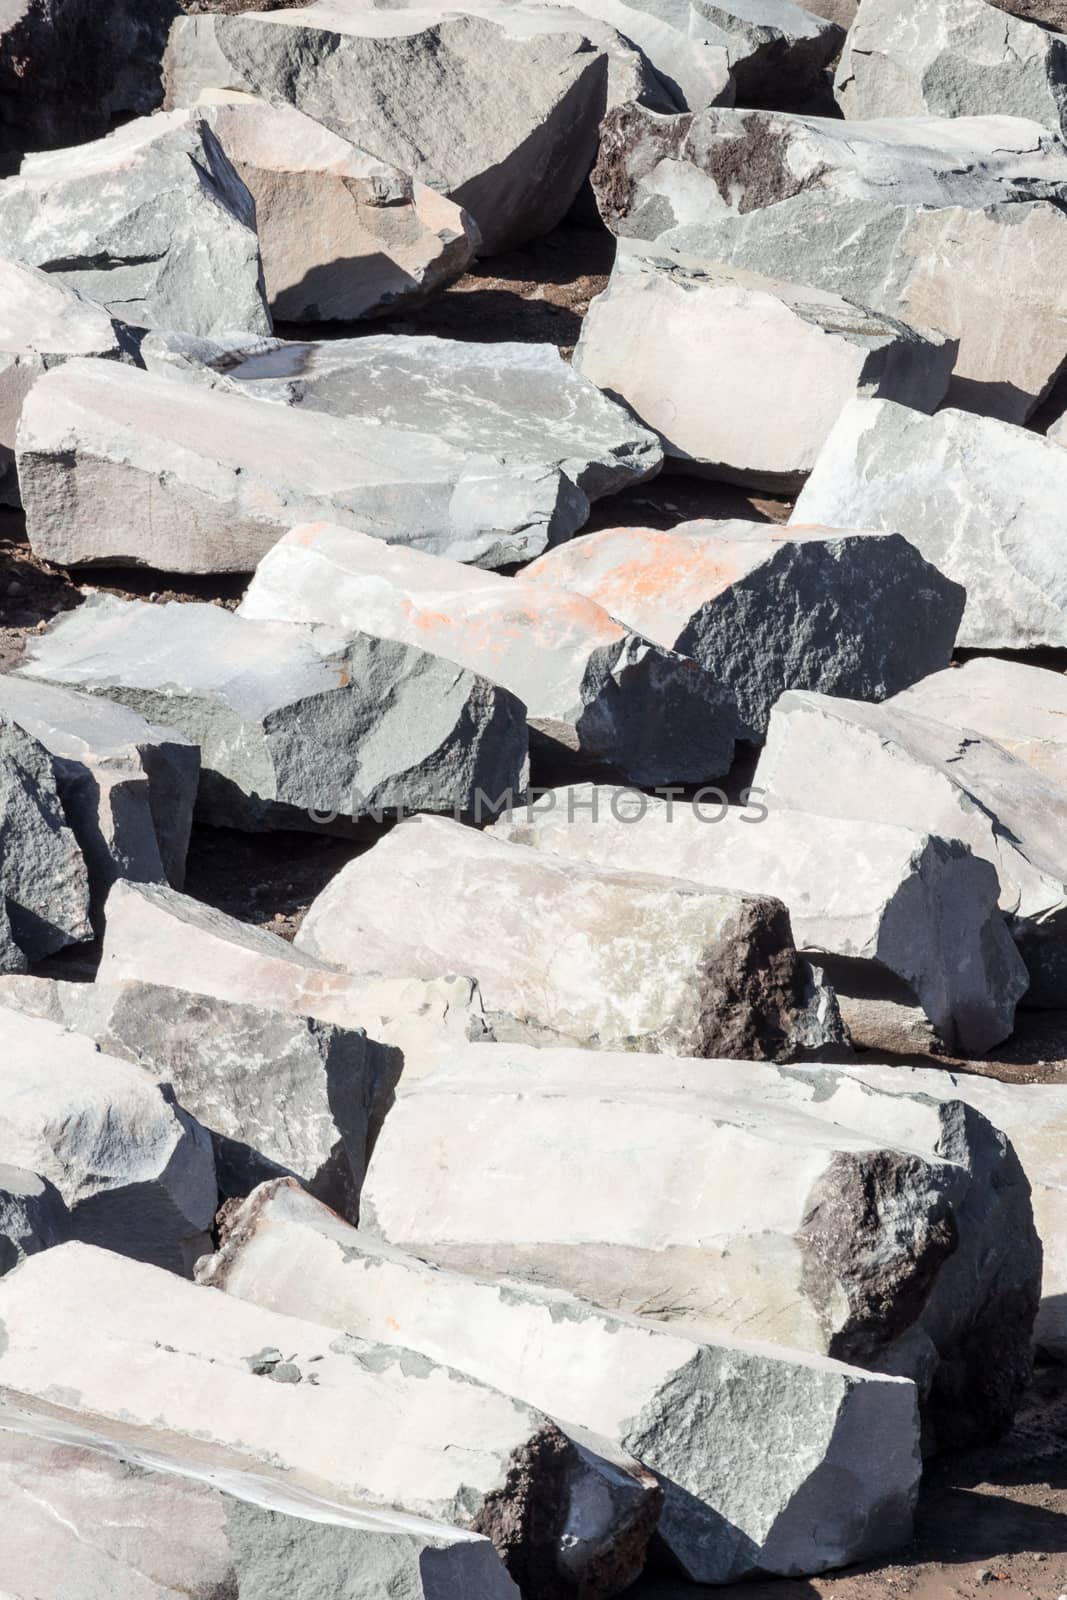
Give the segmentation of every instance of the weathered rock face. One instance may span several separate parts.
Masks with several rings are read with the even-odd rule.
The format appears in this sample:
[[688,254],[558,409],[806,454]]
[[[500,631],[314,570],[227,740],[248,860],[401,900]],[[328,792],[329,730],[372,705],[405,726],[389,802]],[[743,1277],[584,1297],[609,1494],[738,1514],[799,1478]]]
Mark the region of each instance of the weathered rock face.
[[274,316],[291,322],[350,321],[411,305],[463,273],[480,240],[473,220],[452,201],[341,138],[291,106],[273,106],[257,98],[209,90],[195,111],[211,128],[253,198],[267,298]]
[[27,157],[18,175],[0,183],[0,254],[48,270],[125,322],[137,327],[179,327],[198,334],[242,329],[269,334],[272,324],[265,304],[253,200],[203,119],[188,112],[135,120],[97,143]]
[[996,870],[962,844],[888,823],[833,819],[761,804],[758,793],[749,807],[666,801],[624,789],[588,786],[555,790],[493,825],[494,836],[601,867],[658,873],[712,887],[761,893],[786,904],[797,947],[840,960],[831,967],[834,988],[850,1021],[845,995],[877,993],[880,973],[891,1000],[896,979],[918,1003],[946,1043],[966,1054],[981,1054],[1008,1036],[1029,979],[998,906],[999,886]]
[[707,25],[725,36],[731,49],[736,98],[744,105],[774,107],[800,111],[813,108],[828,99],[826,71],[840,52],[845,34],[838,21],[786,0],[692,0],[690,28],[695,34]]
[[205,1446],[158,1428],[148,1448],[123,1426],[96,1419],[86,1428],[21,1394],[17,1406],[0,1408],[0,1493],[9,1512],[4,1555],[6,1584],[42,1600],[95,1600],[120,1592],[126,1600],[152,1600],[163,1594],[269,1593],[272,1588],[306,1585],[337,1600],[364,1600],[371,1594],[403,1593],[415,1600],[518,1600],[518,1593],[488,1540],[397,1512],[391,1513],[297,1489],[265,1477],[248,1454]]
[[905,13],[895,0],[865,0],[850,30],[837,72],[836,91],[845,116],[851,119],[930,114],[951,117],[998,114],[1029,118],[1059,131],[1067,130],[1067,40],[1032,20],[1009,15],[1017,6],[979,0],[913,0]]
[[589,1436],[578,1444],[542,1413],[424,1358],[301,1319],[279,1315],[75,1243],[33,1258],[0,1285],[0,1307],[8,1337],[0,1363],[0,1382],[14,1404],[55,1398],[61,1371],[69,1372],[71,1333],[79,1329],[78,1389],[63,1388],[60,1420],[134,1430],[147,1447],[176,1433],[204,1452],[239,1448],[262,1475],[288,1487],[447,1522],[490,1537],[526,1595],[546,1597],[575,1588],[593,1597],[614,1593],[640,1571],[662,1497],[653,1477],[607,1442]]
[[511,248],[552,229],[567,214],[595,158],[598,123],[608,101],[608,54],[585,39],[581,14],[524,6],[486,6],[482,15],[321,4],[263,15],[180,17],[172,32],[166,60],[168,105],[187,106],[210,87],[234,88],[298,108],[337,133],[448,196],[474,216],[487,254]]
[[[0,1274],[8,1272],[27,1256],[64,1242],[70,1235],[70,1216],[62,1196],[53,1184],[36,1173],[5,1164],[0,1164]],[[0,984],[6,984],[8,980],[0,978]]]
[[809,1104],[796,1105],[793,1068],[492,1045],[467,1048],[397,1102],[375,1150],[363,1195],[363,1222],[391,1243],[463,1271],[515,1275],[554,1284],[604,1307],[665,1318],[681,1327],[712,1321],[724,1332],[823,1353],[866,1367],[909,1375],[919,1383],[930,1440],[945,1446],[994,1435],[1007,1426],[1030,1377],[1030,1339],[1040,1292],[1041,1255],[1033,1224],[1029,1187],[1010,1144],[977,1113],[958,1102],[869,1094],[850,1102],[847,1122],[817,1086],[834,1082],[834,1068],[819,1069]]
[[633,782],[649,784],[696,781],[730,769],[737,717],[732,695],[689,659],[667,651],[623,627],[591,600],[544,585],[502,577],[324,523],[293,530],[263,558],[237,614],[250,619],[327,623],[344,631],[364,632],[426,649],[504,686],[525,704],[533,749],[555,762],[614,772]]
[[835,294],[780,282],[653,244],[621,239],[608,288],[591,303],[574,357],[578,371],[626,404],[662,437],[668,458],[728,481],[786,491],[800,487],[845,402],[857,395],[888,398],[930,413],[945,396],[957,354],[957,342],[919,333],[893,318],[853,305]]
[[960,345],[949,401],[1015,422],[1025,421],[1056,377],[1067,353],[1067,293],[1051,268],[1062,255],[1067,226],[1063,202],[1067,160],[1061,141],[1039,125],[1014,118],[900,118],[850,123],[754,110],[709,109],[698,116],[662,117],[632,105],[606,117],[594,184],[602,214],[614,231],[693,256],[831,292],[921,329],[936,329]]
[[1057,785],[1067,790],[1067,681],[1062,674],[1011,660],[983,656],[925,678],[894,697],[893,704],[905,711],[940,721],[959,729],[971,729],[995,743]]
[[[819,1357],[725,1342],[602,1310],[559,1291],[469,1276],[438,1268],[352,1229],[291,1183],[266,1184],[233,1216],[224,1248],[198,1265],[199,1281],[275,1311],[327,1321],[359,1336],[406,1347],[616,1440],[657,1473],[666,1495],[657,1531],[689,1579],[719,1583],[758,1573],[810,1573],[886,1549],[907,1538],[919,1467],[914,1387],[899,1378],[874,1377]],[[872,1463],[867,1441],[879,1437],[878,1463]]]
[[948,577],[965,586],[967,601],[959,636],[960,646],[1019,649],[1067,644],[1067,560],[1059,510],[1067,485],[1067,451],[1036,434],[991,418],[948,409],[931,418],[885,401],[855,401],[845,408],[827,441],[794,513],[798,521],[818,520],[832,526],[861,526],[900,532]]
[[4,935],[0,940],[4,971],[23,970],[20,955],[38,960],[68,945],[92,938],[89,916],[89,884],[85,861],[64,812],[53,764],[46,748],[0,710],[0,894],[5,904]]
[[783,690],[795,686],[878,701],[949,664],[965,595],[901,537],[878,538],[851,530],[866,524],[785,527],[729,521],[684,523],[669,531],[621,527],[601,530],[546,553],[523,571],[523,579],[555,584],[584,595],[647,638],[694,659],[737,697],[741,738],[762,739],[772,707]]
[[506,691],[424,651],[378,638],[294,624],[249,622],[213,605],[156,605],[96,595],[37,637],[19,675],[103,695],[153,720],[169,720],[202,749],[198,813],[214,824],[250,828],[344,826],[372,812],[428,809],[472,811],[479,790],[490,796],[525,790],[526,738],[524,707]]
[[[721,892],[646,874],[601,870],[477,833],[452,821],[412,818],[340,872],[314,902],[295,940],[299,950],[357,974],[380,968],[425,979],[456,963],[476,976],[491,1020],[526,1037],[573,1041],[587,1046],[778,1058],[844,1040],[833,994],[795,952],[784,906],[753,895]],[[429,903],[435,907],[432,919],[418,913]]]
[[735,96],[735,62],[742,53],[723,31],[708,24],[696,38],[689,31],[694,15],[688,1],[630,0],[582,0],[582,19],[594,18],[613,29],[640,51],[659,82],[643,82],[640,93],[624,93],[625,71],[616,56],[609,64],[608,104],[613,105],[632,100],[666,111],[695,110],[714,104],[733,105]]
[[176,1101],[172,1087],[134,1065],[104,1053],[89,1039],[49,1021],[28,1017],[6,1008],[0,1011],[3,1067],[0,1071],[0,1128],[6,1160],[35,1172],[53,1184],[70,1210],[70,1232],[73,1238],[178,1272],[188,1272],[206,1246],[216,1207],[217,1193],[210,1136]]

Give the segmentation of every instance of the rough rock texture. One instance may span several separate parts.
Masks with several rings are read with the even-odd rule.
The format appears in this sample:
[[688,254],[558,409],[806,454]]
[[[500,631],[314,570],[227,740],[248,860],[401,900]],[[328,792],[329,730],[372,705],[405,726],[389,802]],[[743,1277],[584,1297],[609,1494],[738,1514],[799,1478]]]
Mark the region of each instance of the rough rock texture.
[[414,304],[460,275],[471,261],[479,241],[476,225],[461,207],[392,166],[363,151],[290,106],[274,106],[253,97],[208,91],[196,111],[215,133],[225,153],[253,197],[267,298],[274,316],[292,322],[351,321]]
[[684,523],[669,531],[625,527],[601,530],[545,554],[522,575],[584,594],[645,637],[697,660],[713,678],[730,688],[738,701],[741,738],[762,739],[773,703],[791,686],[878,701],[949,664],[965,595],[901,537],[876,538],[865,532],[798,525],[784,527],[738,521]]
[[[582,18],[593,18],[609,26],[640,51],[658,79],[658,87],[645,81],[641,94],[622,93],[624,78],[622,64],[609,63],[609,105],[635,100],[663,111],[696,110],[715,104],[733,105],[735,96],[735,69],[740,50],[724,31],[708,25],[697,38],[689,32],[694,15],[687,1],[659,0],[582,0]],[[554,4],[565,4],[565,0],[549,0]]]
[[731,49],[735,95],[742,105],[801,110],[826,99],[826,71],[838,55],[845,38],[838,19],[831,20],[789,0],[692,0],[690,29],[697,34],[709,23],[715,36],[724,35]]
[[125,322],[137,327],[177,327],[200,334],[240,330],[269,334],[272,322],[265,303],[253,201],[208,126],[192,112],[138,119],[98,142],[27,157],[18,175],[0,184],[0,254],[50,271]]
[[[0,1283],[0,1311],[7,1338],[0,1360],[0,1383],[11,1402],[52,1400],[64,1421],[133,1430],[149,1449],[175,1432],[204,1451],[240,1447],[261,1474],[291,1487],[449,1523],[490,1537],[526,1595],[540,1599],[574,1587],[591,1598],[614,1593],[640,1571],[662,1497],[653,1477],[611,1445],[589,1436],[579,1444],[538,1411],[411,1352],[367,1341],[303,1319],[285,1317],[76,1243],[36,1256]],[[69,1388],[71,1335],[78,1330],[77,1389]]]
[[0,1274],[8,1272],[27,1256],[64,1242],[70,1235],[70,1216],[62,1196],[53,1184],[36,1173],[6,1164],[0,1164]]
[[519,1593],[487,1540],[414,1517],[361,1506],[332,1488],[328,1497],[264,1476],[261,1463],[238,1451],[223,1451],[158,1427],[147,1447],[135,1430],[98,1418],[85,1428],[23,1394],[0,1408],[0,1491],[5,1507],[4,1579],[16,1592],[44,1600],[157,1600],[158,1596],[268,1594],[282,1586],[342,1600],[371,1600],[383,1594],[401,1594],[414,1600],[518,1600]]
[[[658,1533],[688,1578],[708,1584],[764,1573],[806,1574],[886,1550],[907,1538],[919,1468],[915,1391],[905,1380],[871,1376],[816,1356],[725,1342],[607,1312],[561,1292],[441,1270],[352,1229],[288,1181],[266,1184],[232,1217],[223,1250],[198,1264],[198,1281],[276,1311],[324,1320],[357,1335],[417,1350],[560,1417],[574,1419],[630,1449],[659,1476],[665,1495]],[[872,1434],[881,1440],[876,1462],[868,1454]]]
[[1017,7],[978,0],[911,0],[905,10],[897,0],[865,0],[848,36],[836,74],[836,94],[847,119],[929,114],[954,117],[995,113],[1032,119],[1058,131],[1067,131],[1067,40],[1035,22],[1006,14]]
[[726,481],[788,491],[800,487],[845,402],[857,395],[889,398],[927,413],[945,397],[958,350],[957,342],[919,333],[895,319],[852,304],[835,294],[782,282],[652,244],[621,239],[608,288],[591,303],[574,357],[576,370],[627,405],[662,437],[668,458]]
[[474,216],[487,254],[511,248],[550,230],[566,216],[596,156],[598,123],[607,104],[609,55],[584,37],[589,24],[578,13],[526,5],[484,7],[485,15],[320,4],[264,15],[180,17],[172,31],[166,62],[168,105],[188,106],[210,86],[250,91],[272,102],[292,104],[340,135],[450,197]]
[[493,825],[494,836],[601,867],[658,873],[712,887],[761,893],[786,904],[798,949],[843,959],[832,966],[832,980],[839,999],[856,987],[861,994],[878,984],[879,972],[903,984],[950,1048],[980,1055],[1011,1034],[1016,1006],[1030,981],[998,906],[999,886],[996,870],[962,844],[896,825],[827,818],[762,804],[758,792],[746,807],[727,807],[718,793],[693,802],[666,801],[625,789],[586,786],[552,791]]
[[478,985],[469,978],[450,973],[451,961],[430,981],[390,977],[355,978],[309,956],[274,934],[242,922],[189,897],[155,886],[118,883],[109,897],[100,978],[111,983],[134,981],[182,989],[236,1004],[280,1011],[366,1031],[371,1039],[393,1050],[393,1069],[410,1081],[432,1070],[445,1053],[464,1042],[489,1035]]
[[457,1269],[552,1283],[602,1306],[685,1325],[715,1321],[722,1336],[764,1339],[915,1378],[921,1391],[930,1443],[955,1446],[1005,1429],[1029,1380],[1032,1325],[1040,1294],[1041,1254],[1033,1223],[1029,1186],[1009,1143],[976,1112],[958,1102],[870,1094],[849,1105],[847,1121],[818,1086],[834,1086],[835,1068],[818,1069],[810,1102],[798,1107],[793,1084],[802,1069],[487,1044],[463,1050],[397,1102],[375,1150],[363,1195],[363,1222],[391,1243]]
[[411,818],[339,873],[313,903],[295,940],[299,950],[359,974],[378,966],[425,979],[456,963],[477,977],[489,1017],[527,1037],[566,1040],[593,1047],[780,1058],[837,1043],[844,1038],[834,996],[794,950],[785,908],[773,900],[704,888],[651,875],[597,869],[481,834],[443,818]]
[[555,761],[615,773],[632,782],[648,784],[697,781],[730,769],[737,717],[732,695],[686,657],[667,652],[619,624],[594,602],[551,586],[503,577],[322,523],[293,530],[262,559],[238,613],[249,619],[323,623],[428,649],[505,687],[525,704],[533,749]]
[[975,855],[992,862],[999,876],[1001,908],[1009,915],[1031,974],[1028,1003],[1062,1005],[1067,959],[1064,942],[1067,931],[1067,793],[989,740],[889,705],[881,707],[814,694],[792,692],[784,695],[773,713],[755,779],[768,806],[795,806],[828,816],[901,824],[967,843]]
[[958,643],[967,648],[1024,648],[1067,645],[1067,545],[1060,510],[1067,487],[1067,450],[1035,434],[998,420],[949,409],[929,418],[887,401],[853,401],[843,410],[823,449],[794,513],[798,522],[819,521],[832,526],[860,526],[901,532],[939,569],[966,588],[967,600]]
[[373,1128],[387,1104],[396,1076],[391,1050],[370,1043],[362,1030],[155,984],[135,982],[85,984],[24,977],[0,978],[0,1006],[48,1019],[89,1037],[108,1055],[135,1062],[172,1086],[183,1108],[208,1130],[213,1140],[218,1187],[224,1199],[247,1195],[257,1184],[280,1174],[296,1174],[312,1193],[354,1222]]
[[653,240],[680,252],[828,291],[922,329],[935,329],[960,343],[950,402],[1022,423],[1053,383],[1067,355],[1067,288],[1054,268],[1065,250],[1067,155],[1059,138],[1034,123],[1014,118],[901,118],[850,123],[754,110],[709,109],[698,116],[662,117],[632,105],[612,111],[605,121],[594,185],[604,219],[618,234]]
[[894,707],[962,729],[971,729],[995,743],[1057,785],[1067,790],[1067,680],[1062,673],[994,657],[982,657],[927,677],[893,698]]
[[3,971],[23,970],[20,955],[38,960],[68,945],[92,938],[89,916],[89,882],[85,861],[64,812],[52,759],[45,747],[0,710],[0,897],[6,906],[0,943]]
[[369,813],[425,809],[471,811],[480,790],[489,796],[525,790],[526,734],[523,705],[504,690],[423,650],[374,637],[294,624],[249,622],[211,604],[151,604],[94,595],[34,639],[19,675],[105,696],[155,721],[169,720],[202,749],[198,814],[213,824],[251,828],[344,826]]
[[53,1184],[70,1210],[70,1233],[76,1239],[178,1272],[189,1272],[206,1245],[218,1201],[210,1135],[177,1102],[170,1084],[101,1051],[92,1041],[55,1023],[0,1008],[0,1036],[3,1064],[0,1068],[0,1133],[6,1160],[40,1175]]

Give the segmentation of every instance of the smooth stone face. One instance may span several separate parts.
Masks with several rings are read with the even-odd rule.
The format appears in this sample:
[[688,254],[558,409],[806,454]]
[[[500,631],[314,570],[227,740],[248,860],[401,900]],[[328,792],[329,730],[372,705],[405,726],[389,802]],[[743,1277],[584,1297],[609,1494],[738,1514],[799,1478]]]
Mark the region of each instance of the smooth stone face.
[[[71,1236],[70,1217],[66,1204],[55,1185],[34,1172],[0,1163],[0,1274],[8,1272],[28,1256],[61,1243]],[[0,978],[0,985],[6,985],[10,980]]]
[[665,650],[623,627],[594,602],[549,586],[497,575],[370,538],[352,530],[317,523],[295,530],[265,555],[237,612],[248,619],[327,623],[344,631],[363,631],[430,650],[505,687],[525,704],[533,749],[552,761],[602,771],[606,768],[631,781],[650,784],[695,781],[726,772],[732,762],[736,716],[732,695],[689,659]]
[[900,532],[948,577],[965,586],[968,598],[957,642],[965,648],[1022,649],[1067,644],[1067,545],[1059,511],[1067,485],[1067,451],[1034,433],[991,418],[948,409],[931,418],[886,401],[854,401],[842,411],[793,513],[798,521],[818,521],[831,526],[861,526]]
[[423,809],[473,811],[478,790],[490,796],[526,790],[526,733],[523,706],[507,692],[424,651],[378,638],[295,624],[249,622],[213,605],[128,603],[98,594],[36,638],[19,675],[103,695],[153,720],[169,720],[201,748],[202,768],[198,814],[215,825],[250,828],[346,826],[369,813]]
[[0,254],[48,270],[125,322],[138,328],[177,326],[198,334],[246,329],[253,333],[270,333],[271,322],[264,298],[253,201],[210,129],[196,113],[178,113],[138,119],[95,143],[27,157],[18,175],[0,183]]
[[5,902],[4,929],[0,947],[6,947],[4,971],[22,970],[20,955],[36,961],[64,947],[93,938],[89,915],[89,880],[85,861],[64,811],[54,765],[46,747],[0,710],[0,892]]
[[832,19],[787,0],[692,0],[690,31],[697,36],[707,26],[726,37],[734,55],[733,70],[736,97],[745,106],[763,106],[802,111],[829,99],[826,73],[840,50],[845,36],[838,19]]
[[[574,1418],[628,1447],[639,1444],[641,1460],[659,1475],[666,1494],[657,1532],[689,1579],[709,1584],[761,1573],[811,1573],[907,1539],[919,1467],[915,1390],[905,1380],[878,1378],[817,1356],[722,1340],[608,1312],[559,1291],[449,1272],[352,1229],[288,1181],[261,1186],[233,1218],[222,1250],[198,1264],[198,1281],[276,1311],[325,1319],[358,1335],[417,1350],[561,1417]],[[876,1464],[866,1442],[873,1432],[881,1440]]]
[[[600,870],[487,836],[442,818],[411,818],[339,873],[313,903],[295,940],[298,950],[357,974],[376,967],[425,979],[454,963],[475,974],[491,1019],[522,1037],[572,1042],[599,1049],[625,1048],[713,1055],[728,1048],[739,1056],[782,1058],[843,1041],[835,1000],[793,947],[783,906],[766,898],[705,888],[647,874]],[[432,918],[419,913],[429,903],[435,907]]]
[[854,529],[801,524],[784,527],[738,521],[684,523],[669,531],[634,528],[603,529],[548,552],[524,570],[523,577],[581,593],[644,636],[694,659],[711,675],[734,692],[738,705],[741,737],[761,741],[773,705],[784,689],[796,687],[878,701],[950,662],[965,595],[899,535],[877,537]]
[[485,1044],[467,1048],[397,1101],[374,1152],[363,1197],[363,1224],[392,1244],[459,1271],[520,1277],[560,1287],[606,1308],[668,1320],[677,1330],[718,1322],[720,1337],[757,1338],[916,1378],[931,1443],[953,1447],[1004,1431],[1031,1377],[1031,1328],[1040,1296],[1041,1263],[1028,1184],[1011,1146],[980,1114],[958,1102],[872,1093],[834,1104],[837,1070]]

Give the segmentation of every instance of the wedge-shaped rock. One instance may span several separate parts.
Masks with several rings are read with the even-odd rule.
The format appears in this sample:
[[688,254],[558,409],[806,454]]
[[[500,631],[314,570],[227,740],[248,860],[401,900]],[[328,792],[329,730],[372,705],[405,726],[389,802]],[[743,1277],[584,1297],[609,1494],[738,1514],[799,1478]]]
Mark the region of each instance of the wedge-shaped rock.
[[22,957],[40,959],[66,946],[92,938],[89,916],[89,881],[85,860],[64,813],[53,762],[45,746],[0,710],[0,898],[5,902],[1,940],[3,971],[22,970]]
[[2,1008],[0,1014],[3,1065],[0,1069],[0,1141],[7,1160],[52,1182],[71,1211],[71,1236],[141,1260],[186,1273],[205,1246],[216,1208],[217,1196],[211,1141],[207,1132],[177,1104],[170,1084],[147,1074],[142,1068],[101,1052],[92,1040],[54,1023]]
[[768,807],[800,807],[820,815],[892,823],[959,840],[997,869],[1001,908],[1008,913],[1031,975],[1029,1003],[1061,1005],[1067,979],[1067,793],[989,740],[891,705],[876,706],[814,694],[789,692],[774,709],[755,779]]
[[337,1600],[369,1600],[373,1595],[402,1594],[414,1600],[518,1600],[518,1592],[487,1540],[404,1514],[359,1506],[337,1489],[327,1497],[264,1476],[260,1464],[242,1451],[224,1451],[157,1428],[147,1445],[135,1430],[97,1418],[85,1427],[22,1394],[0,1408],[0,1495],[8,1511],[4,1558],[4,1584],[38,1600],[94,1600],[119,1593],[126,1600],[197,1594],[267,1594],[302,1585]]
[[196,111],[211,128],[253,198],[268,302],[275,317],[294,322],[352,321],[413,303],[462,274],[480,242],[472,219],[449,199],[355,146],[291,106],[274,106],[252,97],[208,91]]
[[960,342],[950,401],[1018,423],[1026,419],[1050,386],[1067,356],[1067,289],[1051,267],[1063,254],[1067,223],[1063,202],[1067,155],[1059,138],[1035,123],[1006,117],[900,118],[851,123],[755,110],[708,109],[698,116],[663,117],[632,105],[607,116],[594,181],[602,213],[613,230],[694,256],[845,296],[848,300]]
[[1067,451],[1033,432],[990,418],[949,409],[929,418],[887,401],[856,400],[843,410],[823,449],[794,513],[797,522],[816,521],[839,527],[861,526],[900,532],[940,569],[967,590],[967,602],[958,638],[967,648],[1024,648],[1067,645],[1067,540],[1059,512],[1067,486]]
[[488,254],[511,248],[552,229],[569,211],[596,155],[598,123],[607,101],[608,53],[587,41],[580,13],[525,5],[484,6],[481,14],[320,4],[265,14],[179,17],[172,32],[166,60],[168,104],[188,106],[208,87],[239,89],[302,110],[333,131],[445,194],[474,216]]
[[314,902],[297,936],[297,949],[358,974],[376,967],[425,979],[455,963],[475,974],[491,1019],[528,1037],[566,1040],[603,1049],[624,1048],[778,1058],[841,1041],[843,1036],[834,996],[794,950],[785,908],[771,899],[705,888],[647,874],[602,870],[507,842],[440,818],[413,818],[402,825],[341,871]]
[[171,722],[202,749],[199,812],[208,822],[248,828],[311,827],[386,810],[472,810],[480,790],[491,796],[525,789],[526,741],[524,707],[508,692],[423,650],[372,636],[296,624],[249,622],[213,605],[152,604],[96,595],[38,637],[20,675],[105,696],[154,720]]
[[971,729],[992,741],[1060,787],[1067,789],[1067,679],[1063,674],[1018,662],[994,657],[979,657],[954,668],[931,674],[893,698],[893,705],[904,711],[931,718],[960,729]]
[[[948,1445],[994,1435],[1008,1424],[1029,1380],[1031,1331],[1040,1293],[1041,1261],[1027,1182],[1010,1144],[977,1113],[959,1103],[878,1094],[860,1097],[847,1122],[826,1111],[821,1091],[803,1108],[791,1103],[795,1068],[487,1044],[466,1049],[397,1101],[376,1148],[363,1194],[363,1220],[389,1242],[462,1271],[519,1276],[557,1285],[599,1305],[685,1325],[719,1323],[719,1336],[769,1340],[917,1380],[932,1442]],[[819,1068],[814,1084],[833,1085],[835,1069]]]
[[788,0],[692,0],[690,31],[698,35],[709,25],[715,37],[724,35],[731,50],[736,98],[745,106],[763,106],[802,111],[829,101],[827,71],[841,50],[845,32],[838,22]]
[[5,1164],[0,1164],[0,1274],[6,1273],[29,1255],[64,1242],[70,1237],[71,1230],[69,1213],[61,1195],[54,1185],[36,1173]]
[[[615,1593],[640,1571],[662,1498],[653,1477],[610,1443],[587,1435],[579,1443],[537,1410],[428,1359],[303,1319],[286,1317],[75,1243],[33,1258],[0,1284],[0,1308],[8,1338],[0,1363],[0,1384],[12,1401],[51,1399],[63,1420],[136,1430],[147,1449],[176,1432],[203,1450],[240,1448],[263,1474],[291,1488],[429,1517],[491,1538],[525,1595],[549,1597],[576,1588],[593,1597]],[[70,1389],[71,1336],[78,1330],[77,1389]]]
[[548,552],[524,570],[523,579],[553,584],[585,595],[646,638],[691,657],[737,697],[741,738],[762,739],[772,707],[783,690],[794,686],[878,701],[949,664],[965,595],[901,537],[880,538],[848,529],[727,522],[688,522],[668,531],[624,527],[601,530]]
[[862,10],[850,29],[837,71],[835,92],[847,119],[929,114],[950,117],[998,114],[1029,118],[1058,131],[1067,131],[1067,40],[1045,27],[1006,13],[1016,8],[980,0],[913,0],[905,12],[896,0],[863,0]]
[[108,983],[138,982],[185,990],[230,1003],[310,1017],[348,1029],[364,1029],[372,1040],[393,1051],[393,1070],[411,1080],[433,1069],[444,1055],[461,1043],[489,1034],[477,983],[451,972],[451,960],[441,970],[444,975],[426,981],[392,977],[355,978],[296,949],[285,940],[167,888],[119,882],[109,897],[100,975]]
[[618,623],[594,602],[548,585],[523,582],[382,542],[351,530],[319,523],[294,530],[263,558],[238,613],[247,619],[327,623],[344,631],[364,632],[426,649],[504,686],[525,704],[533,749],[588,768],[609,769],[638,784],[696,781],[730,769],[737,717],[732,696],[689,659],[661,649]]
[[586,786],[553,790],[493,825],[494,836],[604,868],[654,872],[712,887],[758,892],[786,903],[798,949],[842,959],[831,966],[837,996],[878,988],[879,973],[904,985],[948,1045],[968,1054],[982,1054],[1011,1033],[1016,1005],[1030,981],[998,906],[999,886],[996,870],[962,844],[896,825],[836,819],[761,804],[757,792],[749,806],[657,799],[632,790]]
[[176,327],[203,334],[240,329],[270,333],[271,321],[265,302],[253,200],[213,134],[198,116],[182,113],[138,119],[95,143],[27,157],[18,175],[0,183],[0,254],[50,271],[127,323],[139,327]]
[[[224,1248],[198,1265],[198,1281],[276,1311],[323,1320],[366,1338],[401,1345],[616,1440],[657,1473],[666,1494],[658,1532],[690,1580],[719,1583],[762,1571],[805,1575],[906,1541],[919,1468],[915,1390],[905,1381],[871,1375],[816,1357],[727,1342],[607,1312],[561,1292],[469,1276],[431,1266],[348,1226],[288,1180],[262,1186],[232,1218]],[[874,1472],[867,1449],[851,1442],[875,1436],[882,1442]]]
[[624,83],[621,63],[609,65],[609,104],[637,100],[661,110],[696,110],[714,104],[734,104],[737,44],[712,25],[700,29],[700,38],[690,35],[691,9],[687,0],[665,0],[582,0],[582,18],[594,18],[612,28],[639,50],[659,81],[660,95],[646,81],[641,94],[620,94]]
[[393,1051],[371,1043],[359,1030],[262,1007],[135,981],[85,984],[27,977],[0,978],[0,1006],[49,1020],[92,1038],[107,1055],[133,1062],[172,1085],[181,1104],[212,1136],[218,1187],[224,1199],[246,1196],[257,1184],[281,1174],[294,1174],[328,1205],[355,1221],[371,1135],[386,1107],[396,1078]]

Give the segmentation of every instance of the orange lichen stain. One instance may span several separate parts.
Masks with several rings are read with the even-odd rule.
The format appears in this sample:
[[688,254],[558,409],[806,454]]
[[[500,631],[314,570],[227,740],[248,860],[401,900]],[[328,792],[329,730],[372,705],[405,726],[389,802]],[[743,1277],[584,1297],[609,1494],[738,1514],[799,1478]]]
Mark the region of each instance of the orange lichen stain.
[[348,667],[341,667],[338,672],[338,685],[341,689],[349,687],[351,683],[351,675]]
[[386,1317],[385,1322],[386,1326],[395,1332],[400,1332],[400,1323],[394,1317]]
[[416,608],[412,606],[411,611],[411,619],[415,627],[424,632],[432,632],[438,629],[451,629],[456,626],[454,617],[445,612],[432,610],[424,608]]
[[323,521],[303,525],[293,529],[289,537],[289,542],[308,548],[314,546],[322,534],[331,528],[331,524]]

